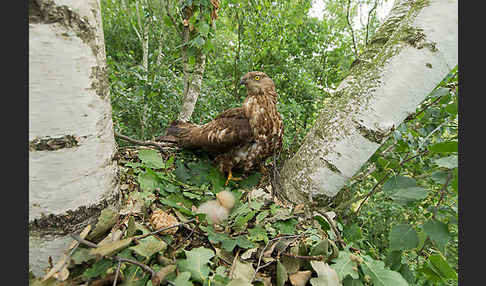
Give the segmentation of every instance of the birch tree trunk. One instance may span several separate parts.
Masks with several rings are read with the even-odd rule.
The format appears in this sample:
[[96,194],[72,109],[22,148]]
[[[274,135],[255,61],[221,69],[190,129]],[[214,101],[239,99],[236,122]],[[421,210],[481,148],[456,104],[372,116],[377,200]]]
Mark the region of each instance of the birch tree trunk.
[[72,0],[29,0],[29,225],[29,269],[37,276],[42,275],[51,255],[54,265],[72,241],[68,234],[78,232],[88,224],[94,222],[101,211],[109,206],[116,209],[119,202],[116,177],[117,165],[112,159],[116,148],[113,133],[108,79],[106,72],[106,58],[99,0],[76,1]]
[[397,126],[409,115],[415,111],[417,107],[425,98],[458,63],[458,0],[437,0],[421,1],[397,0],[386,20],[371,39],[365,51],[353,66],[349,75],[341,83],[329,103],[322,110],[314,125],[307,135],[302,145],[293,158],[285,162],[278,179],[280,187],[279,194],[290,201],[297,203],[316,203],[323,207],[331,202],[333,198],[380,146],[393,128]]
[[196,103],[199,96],[204,72],[205,69],[206,55],[201,52],[196,58],[196,62],[192,73],[187,66],[184,70],[184,85],[183,102],[180,114],[179,115],[178,120],[186,122],[190,120]]

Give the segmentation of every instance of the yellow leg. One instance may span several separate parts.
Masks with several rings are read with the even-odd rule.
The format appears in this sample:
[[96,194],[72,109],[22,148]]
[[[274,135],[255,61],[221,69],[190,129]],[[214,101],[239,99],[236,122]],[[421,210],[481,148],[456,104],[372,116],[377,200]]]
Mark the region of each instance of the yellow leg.
[[229,181],[231,180],[235,181],[242,180],[242,178],[237,177],[233,177],[231,169],[228,174],[228,177],[226,181],[225,186],[228,185]]

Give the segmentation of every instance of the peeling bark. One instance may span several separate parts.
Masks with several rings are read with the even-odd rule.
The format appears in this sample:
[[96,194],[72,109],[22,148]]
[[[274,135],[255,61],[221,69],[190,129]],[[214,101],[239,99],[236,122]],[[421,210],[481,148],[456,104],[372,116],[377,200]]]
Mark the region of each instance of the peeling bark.
[[71,240],[66,234],[78,231],[85,225],[93,221],[102,209],[108,206],[116,209],[119,204],[119,196],[116,173],[117,165],[112,159],[116,149],[113,133],[108,81],[106,71],[106,58],[99,0],[78,1],[72,0],[29,0],[29,7],[29,267],[35,275],[40,275],[48,263],[48,257],[52,257],[55,263]]
[[436,0],[425,1],[397,0],[389,15],[358,60],[353,63],[349,76],[343,80],[328,104],[321,111],[319,116],[295,156],[285,163],[278,179],[281,196],[295,203],[316,203],[322,207],[329,204],[350,179],[380,146],[393,128],[397,126],[409,115],[414,112],[416,108],[435,87],[457,64],[457,0]]

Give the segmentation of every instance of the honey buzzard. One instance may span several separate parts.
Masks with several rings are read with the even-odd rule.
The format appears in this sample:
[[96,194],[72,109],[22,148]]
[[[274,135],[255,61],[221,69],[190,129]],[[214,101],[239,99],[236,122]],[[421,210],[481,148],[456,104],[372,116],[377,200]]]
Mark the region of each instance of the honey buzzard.
[[228,174],[227,185],[229,180],[238,180],[232,174],[232,170],[239,170],[247,172],[260,166],[265,159],[281,149],[284,130],[281,117],[277,110],[277,95],[272,79],[262,72],[254,71],[245,74],[241,79],[240,84],[244,84],[247,89],[247,96],[242,107],[228,109],[217,116],[211,121],[203,125],[177,121],[172,122],[167,131],[166,135],[162,137],[164,141],[170,141],[185,149],[197,149],[206,151],[214,156],[214,163],[218,166],[220,171]]

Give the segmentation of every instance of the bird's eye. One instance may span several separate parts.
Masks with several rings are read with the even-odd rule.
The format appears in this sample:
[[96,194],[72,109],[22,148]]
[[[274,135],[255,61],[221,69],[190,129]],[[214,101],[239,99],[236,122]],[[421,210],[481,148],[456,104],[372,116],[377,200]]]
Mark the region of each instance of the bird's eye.
[[260,75],[259,77],[258,75],[253,78],[258,81],[260,79]]

